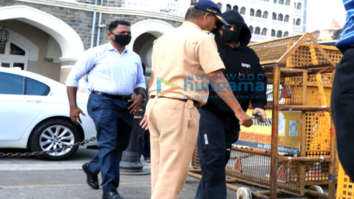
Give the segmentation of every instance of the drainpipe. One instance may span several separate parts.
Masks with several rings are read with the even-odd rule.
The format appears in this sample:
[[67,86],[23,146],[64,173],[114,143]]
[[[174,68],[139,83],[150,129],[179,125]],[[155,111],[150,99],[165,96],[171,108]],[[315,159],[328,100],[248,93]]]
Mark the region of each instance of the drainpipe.
[[304,0],[304,13],[303,28],[303,32],[306,32],[307,20],[307,0]]
[[[96,46],[99,46],[100,44],[100,38],[101,30],[102,26],[101,28],[102,18],[102,12],[100,12],[99,15],[98,24],[97,37],[96,42]],[[105,0],[100,0],[100,5],[103,6],[103,1]]]
[[[93,48],[94,46],[94,37],[96,22],[96,15],[97,13],[96,8],[94,8],[93,15],[92,23],[91,34],[90,48]],[[97,0],[95,0],[94,3],[95,7],[97,4]]]

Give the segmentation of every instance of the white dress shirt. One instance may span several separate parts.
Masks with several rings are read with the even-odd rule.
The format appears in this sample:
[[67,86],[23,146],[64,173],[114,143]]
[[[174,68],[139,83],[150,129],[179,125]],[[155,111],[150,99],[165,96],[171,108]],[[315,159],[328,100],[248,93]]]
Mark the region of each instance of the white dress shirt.
[[146,88],[145,79],[143,74],[143,70],[141,60],[138,54],[130,50],[126,49],[121,53],[120,53],[109,43],[87,50],[79,59],[74,66],[68,76],[66,83],[67,86],[78,87],[79,80],[86,74],[88,75],[88,89],[114,95],[128,95],[132,94],[135,88]]

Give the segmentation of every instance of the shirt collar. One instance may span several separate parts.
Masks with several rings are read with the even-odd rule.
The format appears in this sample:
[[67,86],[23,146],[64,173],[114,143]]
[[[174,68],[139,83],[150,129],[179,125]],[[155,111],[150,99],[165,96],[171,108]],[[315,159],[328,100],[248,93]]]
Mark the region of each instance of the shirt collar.
[[[106,49],[109,51],[117,51],[115,52],[119,53],[117,49],[114,48],[110,42],[109,41],[106,45]],[[128,53],[128,49],[126,47],[121,54],[120,52],[121,55]]]
[[192,22],[188,21],[184,21],[182,25],[182,26],[186,26],[198,29],[198,30],[202,30],[199,26]]

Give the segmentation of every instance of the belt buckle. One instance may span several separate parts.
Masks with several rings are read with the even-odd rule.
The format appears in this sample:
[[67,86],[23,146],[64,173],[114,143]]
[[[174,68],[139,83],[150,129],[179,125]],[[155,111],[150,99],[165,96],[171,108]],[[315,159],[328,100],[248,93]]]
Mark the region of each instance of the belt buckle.
[[190,109],[194,108],[194,101],[190,99],[188,99],[186,103],[187,108]]

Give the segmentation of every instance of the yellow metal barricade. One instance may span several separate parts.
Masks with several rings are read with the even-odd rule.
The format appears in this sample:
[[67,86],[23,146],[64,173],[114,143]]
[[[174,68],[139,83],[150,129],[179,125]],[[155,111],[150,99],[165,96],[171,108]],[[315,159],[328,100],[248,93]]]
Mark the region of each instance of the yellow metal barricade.
[[[232,178],[236,181],[265,188],[268,190],[252,192],[255,196],[262,198],[276,198],[279,193],[286,193],[296,196],[302,196],[309,194],[319,197],[334,198],[336,172],[334,168],[335,162],[335,135],[331,133],[332,123],[329,112],[329,108],[333,77],[333,70],[335,65],[341,58],[341,53],[334,47],[319,45],[309,33],[249,45],[258,55],[272,88],[272,101],[268,105],[267,115],[268,119],[266,123],[260,123],[254,120],[254,126],[250,128],[241,128],[239,141],[233,146],[230,159],[226,170],[227,176]],[[314,184],[317,188],[321,185],[329,186],[329,194],[311,190]],[[192,163],[194,171],[200,170],[197,154],[195,152]]]
[[354,197],[354,183],[350,181],[349,175],[348,177],[340,164],[339,165],[338,177],[337,192],[337,199],[353,199]]

